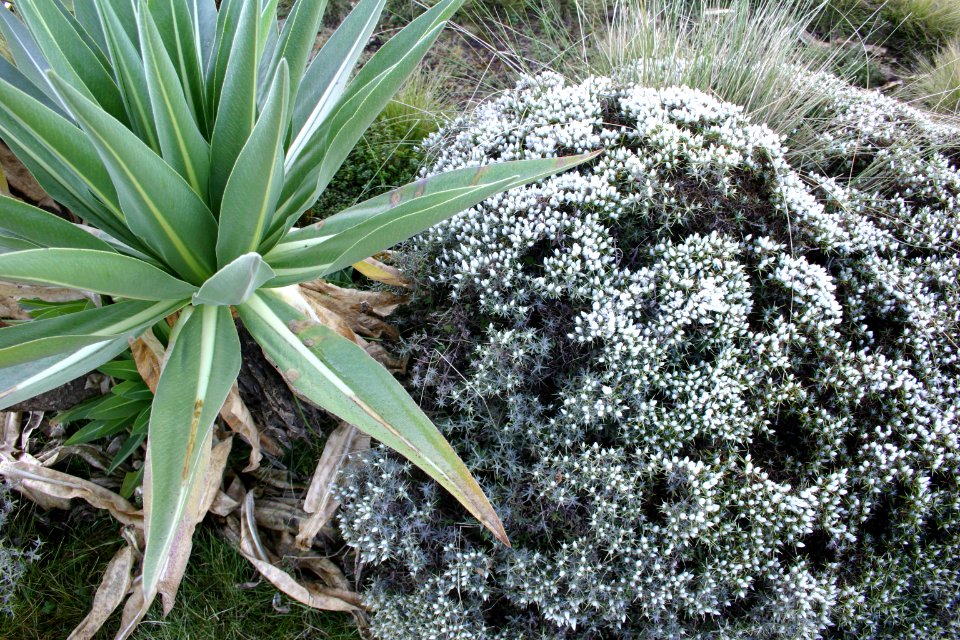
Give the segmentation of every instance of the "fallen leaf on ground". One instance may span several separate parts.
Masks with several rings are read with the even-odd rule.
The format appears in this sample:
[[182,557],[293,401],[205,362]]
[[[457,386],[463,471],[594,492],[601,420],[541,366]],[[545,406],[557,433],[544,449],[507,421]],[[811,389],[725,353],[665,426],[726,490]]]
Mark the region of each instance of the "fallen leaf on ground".
[[335,611],[353,611],[362,608],[356,593],[307,583],[298,582],[295,578],[272,563],[259,538],[254,515],[256,508],[252,492],[248,493],[241,507],[240,526],[240,553],[269,581],[277,588],[295,600],[313,608]]
[[67,640],[91,640],[121,603],[129,591],[132,580],[131,574],[135,557],[134,549],[129,546],[125,546],[117,552],[106,568],[100,585],[95,594],[91,610],[70,635]]
[[121,523],[143,528],[143,513],[117,494],[92,482],[42,466],[39,462],[12,459],[9,455],[0,454],[0,475],[19,482],[18,488],[25,488],[34,495],[42,495],[50,498],[57,502],[78,498],[83,499],[94,507],[107,510]]

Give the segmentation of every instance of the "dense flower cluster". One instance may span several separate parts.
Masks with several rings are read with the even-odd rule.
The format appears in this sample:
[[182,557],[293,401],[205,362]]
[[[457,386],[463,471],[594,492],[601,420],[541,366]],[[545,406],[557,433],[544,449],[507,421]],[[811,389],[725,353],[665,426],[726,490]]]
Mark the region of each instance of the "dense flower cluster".
[[421,330],[409,342],[415,385],[502,515],[513,549],[492,543],[443,493],[384,450],[375,450],[340,479],[341,529],[366,566],[375,635],[383,640],[671,638],[936,638],[960,636],[960,400],[957,353],[960,300],[957,240],[960,176],[935,124],[902,146],[896,108],[859,91],[838,90],[832,126],[815,168],[789,165],[782,140],[732,106],[687,88],[655,90],[594,77],[577,86],[549,74],[528,80],[435,138],[432,172],[502,160],[606,149],[590,166],[491,198],[416,239],[423,304],[409,321]]

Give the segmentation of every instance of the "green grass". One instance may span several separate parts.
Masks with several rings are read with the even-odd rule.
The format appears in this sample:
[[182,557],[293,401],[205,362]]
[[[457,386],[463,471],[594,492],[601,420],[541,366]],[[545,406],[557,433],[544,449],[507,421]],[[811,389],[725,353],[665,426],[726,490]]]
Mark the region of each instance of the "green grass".
[[[132,637],[136,640],[353,640],[359,638],[348,615],[311,610],[279,594],[268,582],[260,581],[253,567],[210,529],[201,527],[196,535],[193,553],[173,611],[163,620],[158,603]],[[78,510],[66,521],[43,524],[40,520],[63,516],[55,513],[34,520],[35,508],[27,504],[10,522],[10,535],[27,539],[38,536],[44,541],[40,559],[29,566],[20,586],[13,617],[0,617],[0,638],[22,640],[63,640],[86,615],[104,567],[121,544],[118,525],[109,518],[89,515],[86,509]],[[96,638],[112,638],[118,622],[116,613]],[[252,583],[258,583],[254,588],[238,588]],[[274,598],[283,612],[274,608]]]
[[817,20],[817,28],[821,33],[845,36],[856,35],[870,44],[887,47],[896,55],[904,58],[904,64],[912,64],[914,60],[933,55],[951,40],[960,34],[960,3],[955,0],[829,0]]
[[947,115],[960,116],[960,36],[943,48],[933,60],[924,60],[919,64],[917,74],[904,91],[903,97],[927,108]]

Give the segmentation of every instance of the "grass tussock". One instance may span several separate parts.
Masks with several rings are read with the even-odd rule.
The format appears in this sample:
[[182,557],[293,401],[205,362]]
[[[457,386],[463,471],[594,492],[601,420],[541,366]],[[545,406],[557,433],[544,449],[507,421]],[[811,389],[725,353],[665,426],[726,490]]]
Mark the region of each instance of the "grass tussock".
[[904,97],[934,111],[949,115],[960,116],[960,36],[949,43],[931,60],[925,60],[920,63],[917,74],[905,90]]
[[802,128],[805,119],[823,103],[823,94],[807,84],[796,83],[797,76],[836,68],[839,52],[810,48],[808,31],[820,7],[772,0],[745,0],[681,2],[666,0],[616,0],[607,11],[598,11],[594,4],[581,4],[572,17],[559,3],[544,0],[533,4],[525,22],[501,23],[486,36],[489,48],[517,72],[534,74],[551,68],[576,81],[591,75],[606,75],[656,88],[683,85],[709,93],[723,100],[742,106],[751,119],[768,124],[776,133],[787,136]]

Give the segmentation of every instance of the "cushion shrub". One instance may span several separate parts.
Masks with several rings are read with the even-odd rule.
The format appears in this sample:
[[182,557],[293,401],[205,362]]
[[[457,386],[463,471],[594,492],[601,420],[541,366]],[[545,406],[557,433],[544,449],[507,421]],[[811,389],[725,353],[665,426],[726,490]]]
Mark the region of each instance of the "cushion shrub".
[[740,108],[687,88],[651,89],[596,76],[576,85],[549,74],[530,79],[433,137],[430,173],[491,162],[607,149],[592,165],[493,197],[419,237],[412,245],[411,272],[420,274],[418,301],[409,317],[412,384],[498,508],[514,548],[493,543],[444,492],[386,449],[375,449],[339,478],[340,526],[368,575],[373,631],[381,640],[672,638],[934,638],[960,635],[960,444],[957,343],[960,314],[958,227],[960,180],[944,130],[911,110],[909,127],[892,120],[896,105],[818,78],[838,92],[802,168],[789,165],[782,138],[746,118]]

